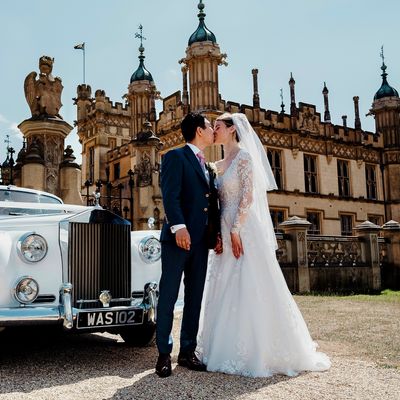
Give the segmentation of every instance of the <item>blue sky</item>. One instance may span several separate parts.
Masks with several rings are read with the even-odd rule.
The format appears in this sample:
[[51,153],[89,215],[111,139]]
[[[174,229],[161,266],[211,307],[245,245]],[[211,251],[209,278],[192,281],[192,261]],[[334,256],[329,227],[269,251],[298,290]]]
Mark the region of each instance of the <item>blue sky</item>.
[[[400,69],[399,28],[400,0],[289,0],[285,1],[255,0],[204,0],[207,26],[215,34],[222,51],[227,53],[229,66],[219,69],[220,92],[224,99],[246,104],[252,104],[252,68],[259,68],[259,89],[262,108],[280,111],[280,88],[282,88],[287,112],[289,108],[289,95],[288,80],[292,71],[296,82],[296,100],[317,105],[317,111],[323,112],[323,98],[321,92],[325,80],[329,91],[330,110],[333,123],[342,124],[342,114],[348,115],[348,126],[354,126],[353,95],[359,95],[362,127],[374,131],[374,117],[366,117],[374,95],[381,85],[379,49],[383,43],[389,83],[400,91]],[[134,36],[139,24],[143,25],[146,65],[163,97],[183,88],[179,60],[184,57],[188,38],[198,25],[196,0],[116,0],[112,2],[103,0],[2,0],[0,18],[1,59],[0,64],[0,163],[5,159],[5,135],[10,134],[12,147],[20,148],[21,137],[16,126],[31,115],[23,92],[24,79],[29,72],[38,70],[38,58],[45,54],[55,58],[53,74],[62,78],[64,87],[61,114],[71,125],[76,117],[76,109],[72,102],[78,84],[82,83],[82,51],[74,50],[73,45],[86,42],[86,82],[91,85],[93,92],[101,87],[113,101],[122,101],[121,96],[126,93],[130,77],[138,65],[138,41]],[[65,142],[72,145],[78,158],[81,149],[74,129]],[[157,103],[157,112],[161,112],[161,104]]]

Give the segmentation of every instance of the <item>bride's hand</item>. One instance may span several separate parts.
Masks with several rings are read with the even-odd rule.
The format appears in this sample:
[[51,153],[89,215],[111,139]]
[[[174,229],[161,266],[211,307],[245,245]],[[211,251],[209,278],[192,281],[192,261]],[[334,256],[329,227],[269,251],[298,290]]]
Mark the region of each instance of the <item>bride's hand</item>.
[[239,259],[241,255],[245,254],[244,253],[241,239],[239,234],[237,233],[231,232],[231,241],[233,254],[235,258]]

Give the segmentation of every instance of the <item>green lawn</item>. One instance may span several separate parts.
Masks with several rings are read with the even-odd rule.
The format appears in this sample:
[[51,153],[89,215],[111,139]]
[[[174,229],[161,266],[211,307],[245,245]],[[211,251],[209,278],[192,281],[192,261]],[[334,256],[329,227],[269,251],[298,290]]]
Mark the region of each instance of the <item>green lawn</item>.
[[311,335],[317,342],[321,341],[326,346],[327,350],[339,355],[360,357],[370,359],[387,368],[400,368],[400,291],[383,290],[379,295],[310,295],[294,296],[309,327]]

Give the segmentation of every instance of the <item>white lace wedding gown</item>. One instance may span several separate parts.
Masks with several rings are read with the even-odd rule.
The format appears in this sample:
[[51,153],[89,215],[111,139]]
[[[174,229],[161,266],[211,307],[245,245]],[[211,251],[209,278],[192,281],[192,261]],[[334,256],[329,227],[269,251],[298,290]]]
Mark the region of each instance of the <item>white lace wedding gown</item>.
[[[330,367],[330,359],[324,354],[316,351],[317,345],[313,341],[301,314],[288,288],[275,255],[276,241],[266,201],[262,206],[257,209],[252,182],[251,160],[249,154],[242,148],[224,174],[217,179],[221,205],[221,227],[223,242],[223,253],[211,259],[206,284],[197,349],[208,370],[254,377],[266,377],[277,373],[293,376],[302,371],[323,371]],[[245,253],[238,260],[233,256],[230,238],[231,229],[239,232]]]

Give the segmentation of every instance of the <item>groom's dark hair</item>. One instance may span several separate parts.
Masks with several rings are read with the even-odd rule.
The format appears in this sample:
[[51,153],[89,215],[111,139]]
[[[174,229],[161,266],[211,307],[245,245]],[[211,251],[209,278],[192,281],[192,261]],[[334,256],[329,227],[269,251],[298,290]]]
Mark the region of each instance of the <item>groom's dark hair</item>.
[[205,122],[205,117],[199,113],[195,113],[191,112],[184,117],[181,123],[181,128],[182,134],[186,142],[191,142],[195,137],[197,128],[200,127],[203,129],[207,128],[206,127]]

